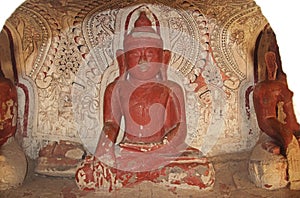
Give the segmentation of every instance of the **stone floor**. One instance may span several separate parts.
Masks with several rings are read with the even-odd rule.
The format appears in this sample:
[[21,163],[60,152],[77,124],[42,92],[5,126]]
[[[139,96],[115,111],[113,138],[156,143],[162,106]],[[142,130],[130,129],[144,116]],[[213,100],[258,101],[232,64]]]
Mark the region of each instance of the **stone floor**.
[[34,161],[29,161],[29,167],[28,174],[22,186],[15,189],[12,189],[0,192],[0,198],[17,198],[21,197],[28,198],[70,198],[83,197],[87,198],[100,197],[115,197],[119,198],[126,197],[136,198],[175,197],[185,197],[189,198],[200,197],[231,197],[264,198],[269,198],[300,197],[300,191],[292,191],[287,188],[271,191],[258,188],[248,180],[247,165],[247,160],[249,156],[249,153],[239,153],[232,155],[228,155],[211,159],[214,163],[216,174],[216,182],[213,190],[208,191],[204,191],[176,189],[169,189],[150,183],[143,183],[133,188],[122,189],[111,193],[101,192],[83,192],[78,189],[73,178],[62,178],[42,176],[34,174],[33,169],[34,165]]

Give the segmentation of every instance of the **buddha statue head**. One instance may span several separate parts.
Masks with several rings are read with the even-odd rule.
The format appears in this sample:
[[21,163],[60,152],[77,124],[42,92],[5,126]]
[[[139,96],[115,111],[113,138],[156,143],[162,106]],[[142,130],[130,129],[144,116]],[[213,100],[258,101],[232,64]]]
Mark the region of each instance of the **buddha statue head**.
[[[160,34],[160,26],[157,19],[155,15],[151,13],[147,10],[149,12],[143,11],[140,12],[138,17],[134,24],[134,26],[131,31],[128,31],[128,26],[131,16],[131,14],[128,15],[125,26],[125,32],[123,46],[123,50],[118,50],[117,52],[118,62],[120,70],[120,75],[125,74],[126,77],[129,73],[130,78],[137,79],[143,81],[152,80],[158,78],[162,80],[167,80],[167,73],[166,75],[167,68],[170,58],[170,51],[166,50],[163,50],[163,41]],[[148,17],[147,13],[152,15],[155,20],[156,24],[155,23],[156,30],[152,27],[152,23]]]

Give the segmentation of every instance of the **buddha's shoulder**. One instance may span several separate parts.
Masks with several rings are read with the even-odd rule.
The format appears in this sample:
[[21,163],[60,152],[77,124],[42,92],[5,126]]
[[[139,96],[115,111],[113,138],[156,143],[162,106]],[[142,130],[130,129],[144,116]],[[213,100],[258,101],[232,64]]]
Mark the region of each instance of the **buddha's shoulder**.
[[265,81],[259,82],[259,83],[255,85],[254,90],[271,90],[271,88],[277,88],[284,89],[286,86],[287,88],[286,84],[283,83],[283,82],[276,80],[272,81]]
[[166,86],[172,90],[177,91],[182,91],[183,89],[177,82],[170,80],[168,80],[164,83],[165,85]]

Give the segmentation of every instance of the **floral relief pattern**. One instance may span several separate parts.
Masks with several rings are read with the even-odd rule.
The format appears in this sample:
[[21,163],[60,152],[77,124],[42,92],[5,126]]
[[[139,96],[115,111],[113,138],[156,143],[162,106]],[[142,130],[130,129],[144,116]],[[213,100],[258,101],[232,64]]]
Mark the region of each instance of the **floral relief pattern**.
[[65,78],[70,79],[71,73],[76,74],[82,60],[82,57],[73,38],[75,37],[72,33],[71,35],[66,33],[61,35],[59,41],[57,41],[57,46],[58,46],[55,50],[57,51],[55,55],[54,64],[58,69],[56,70]]

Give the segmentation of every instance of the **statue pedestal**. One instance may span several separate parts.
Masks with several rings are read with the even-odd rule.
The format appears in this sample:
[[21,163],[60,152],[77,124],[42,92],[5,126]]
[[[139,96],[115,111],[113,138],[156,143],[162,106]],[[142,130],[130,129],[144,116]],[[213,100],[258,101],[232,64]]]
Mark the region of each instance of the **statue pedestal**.
[[263,148],[262,143],[258,143],[255,147],[250,158],[249,163],[249,168],[248,166],[250,179],[257,187],[272,190],[283,188],[286,187],[288,183],[287,178],[287,165],[288,167],[287,159],[283,155],[279,155],[271,153],[267,151]]
[[299,143],[297,139],[293,136],[292,142],[289,145],[286,152],[287,154],[287,158],[289,166],[288,167],[288,172],[290,184],[290,189],[293,190],[300,190],[300,152]]
[[10,188],[14,188],[17,187],[22,184],[27,172],[27,161],[25,155],[16,141],[14,137],[10,137],[5,144],[1,146],[0,151],[0,190],[6,190]]
[[74,177],[77,167],[80,163],[85,153],[85,152],[81,144],[73,142],[60,140],[62,141],[56,142],[52,142],[50,143],[39,151],[39,157],[37,160],[37,164],[35,168],[35,172],[39,174],[52,176],[69,177]]

